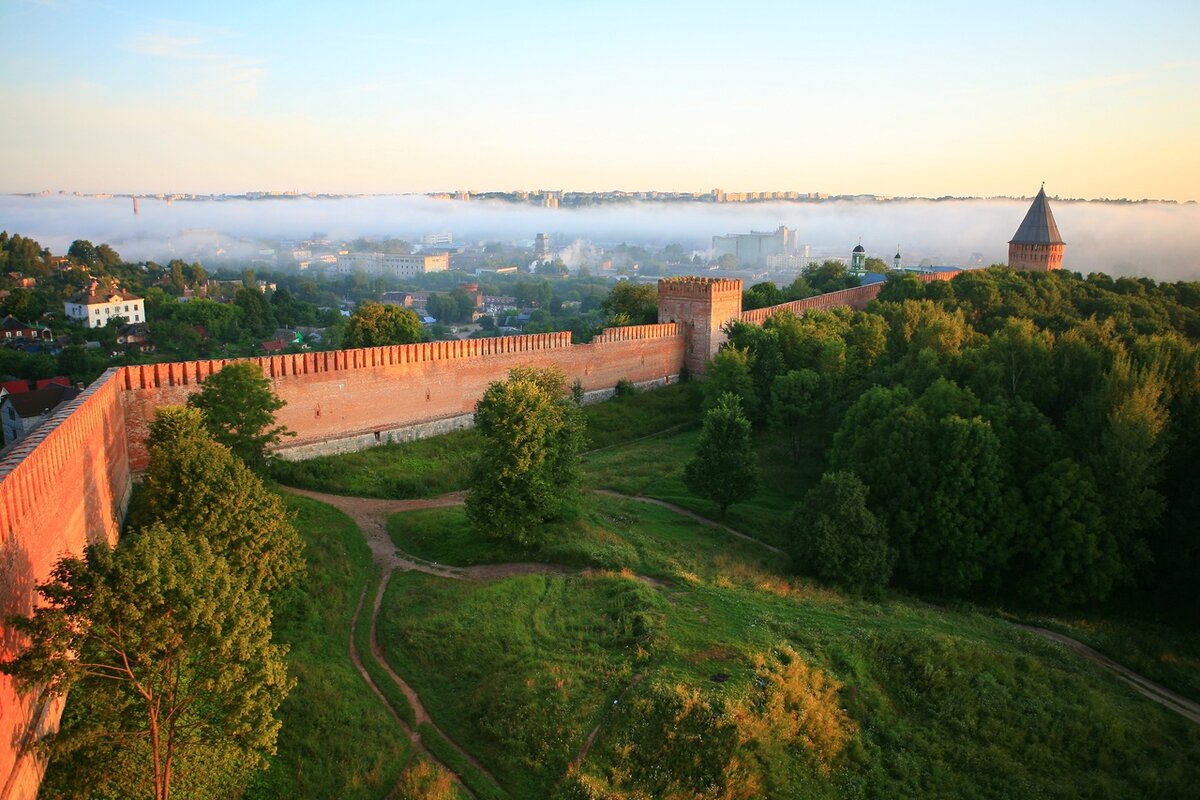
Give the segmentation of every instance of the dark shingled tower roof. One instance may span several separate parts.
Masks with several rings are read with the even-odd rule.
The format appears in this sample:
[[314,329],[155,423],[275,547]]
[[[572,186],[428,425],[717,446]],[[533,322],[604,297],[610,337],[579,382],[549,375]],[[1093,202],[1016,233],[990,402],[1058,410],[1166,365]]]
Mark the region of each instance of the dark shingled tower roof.
[[1064,244],[1047,200],[1043,186],[1035,198],[1027,214],[1010,243],[1023,244]]

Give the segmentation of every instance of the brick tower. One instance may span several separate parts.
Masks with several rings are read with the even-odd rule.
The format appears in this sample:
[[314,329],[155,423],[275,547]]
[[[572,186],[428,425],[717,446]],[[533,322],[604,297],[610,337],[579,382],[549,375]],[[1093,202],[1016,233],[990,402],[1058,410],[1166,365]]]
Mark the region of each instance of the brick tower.
[[1045,271],[1061,269],[1065,245],[1061,238],[1055,220],[1048,203],[1043,186],[1034,200],[1028,212],[1009,245],[1009,266],[1014,269],[1028,271]]
[[658,310],[660,323],[676,322],[684,326],[686,344],[685,365],[692,375],[702,375],[706,363],[712,357],[727,338],[722,328],[728,321],[740,318],[742,303],[742,282],[737,279],[720,279],[693,277],[683,277],[660,280],[658,284]]

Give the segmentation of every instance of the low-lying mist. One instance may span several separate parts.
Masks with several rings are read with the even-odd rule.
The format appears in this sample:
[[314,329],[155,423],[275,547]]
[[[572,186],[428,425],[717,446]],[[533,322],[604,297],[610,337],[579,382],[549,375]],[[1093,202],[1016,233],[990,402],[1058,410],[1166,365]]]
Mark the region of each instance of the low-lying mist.
[[[898,244],[906,262],[957,265],[1006,261],[1008,242],[1027,210],[1028,201],[923,201],[730,204],[682,203],[637,203],[551,210],[529,205],[482,201],[443,201],[417,196],[166,202],[142,197],[136,217],[130,198],[93,198],[56,195],[0,197],[0,228],[34,238],[57,253],[64,253],[74,238],[110,243],[128,260],[173,258],[182,231],[212,229],[231,255],[254,254],[259,240],[268,248],[278,239],[304,239],[318,232],[337,240],[384,237],[415,239],[428,232],[453,231],[456,242],[531,240],[536,232],[548,232],[564,243],[578,239],[659,246],[677,242],[689,249],[707,250],[712,235],[795,227],[800,242],[811,245],[813,256],[847,255],[860,238],[869,253],[889,262]],[[1051,202],[1066,248],[1065,267],[1074,271],[1146,276],[1161,280],[1200,280],[1200,205],[1075,203]]]

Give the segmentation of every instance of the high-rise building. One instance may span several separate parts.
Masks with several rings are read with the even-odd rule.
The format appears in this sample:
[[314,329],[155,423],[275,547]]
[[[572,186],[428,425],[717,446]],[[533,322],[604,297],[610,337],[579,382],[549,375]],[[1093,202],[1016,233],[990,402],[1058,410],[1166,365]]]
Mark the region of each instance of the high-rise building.
[[1065,247],[1046,197],[1043,185],[1013,238],[1009,243],[1009,266],[1014,269],[1028,271],[1045,271],[1061,269]]
[[538,233],[535,238],[534,255],[536,259],[543,260],[549,260],[551,251],[548,234],[544,233]]
[[712,237],[713,257],[717,259],[729,254],[736,256],[739,267],[760,267],[767,266],[767,259],[772,256],[784,256],[796,254],[796,230],[781,226],[773,232],[752,232],[748,234],[732,234]]

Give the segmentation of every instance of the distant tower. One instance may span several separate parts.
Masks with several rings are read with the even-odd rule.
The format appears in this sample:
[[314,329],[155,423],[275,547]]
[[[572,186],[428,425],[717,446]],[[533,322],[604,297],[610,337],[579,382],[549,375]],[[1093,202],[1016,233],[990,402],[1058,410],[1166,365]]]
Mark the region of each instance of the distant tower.
[[538,233],[536,236],[534,251],[534,256],[539,260],[549,260],[551,250],[548,235],[544,233]]
[[899,247],[897,244],[897,251],[894,257],[894,270],[899,271],[902,269],[902,259]]
[[861,244],[861,238],[859,244],[852,250],[851,270],[860,272],[865,271],[866,252],[864,248]]
[[1061,237],[1046,197],[1043,185],[1013,238],[1009,243],[1009,265],[1012,269],[1027,271],[1045,271],[1061,269],[1065,245]]

